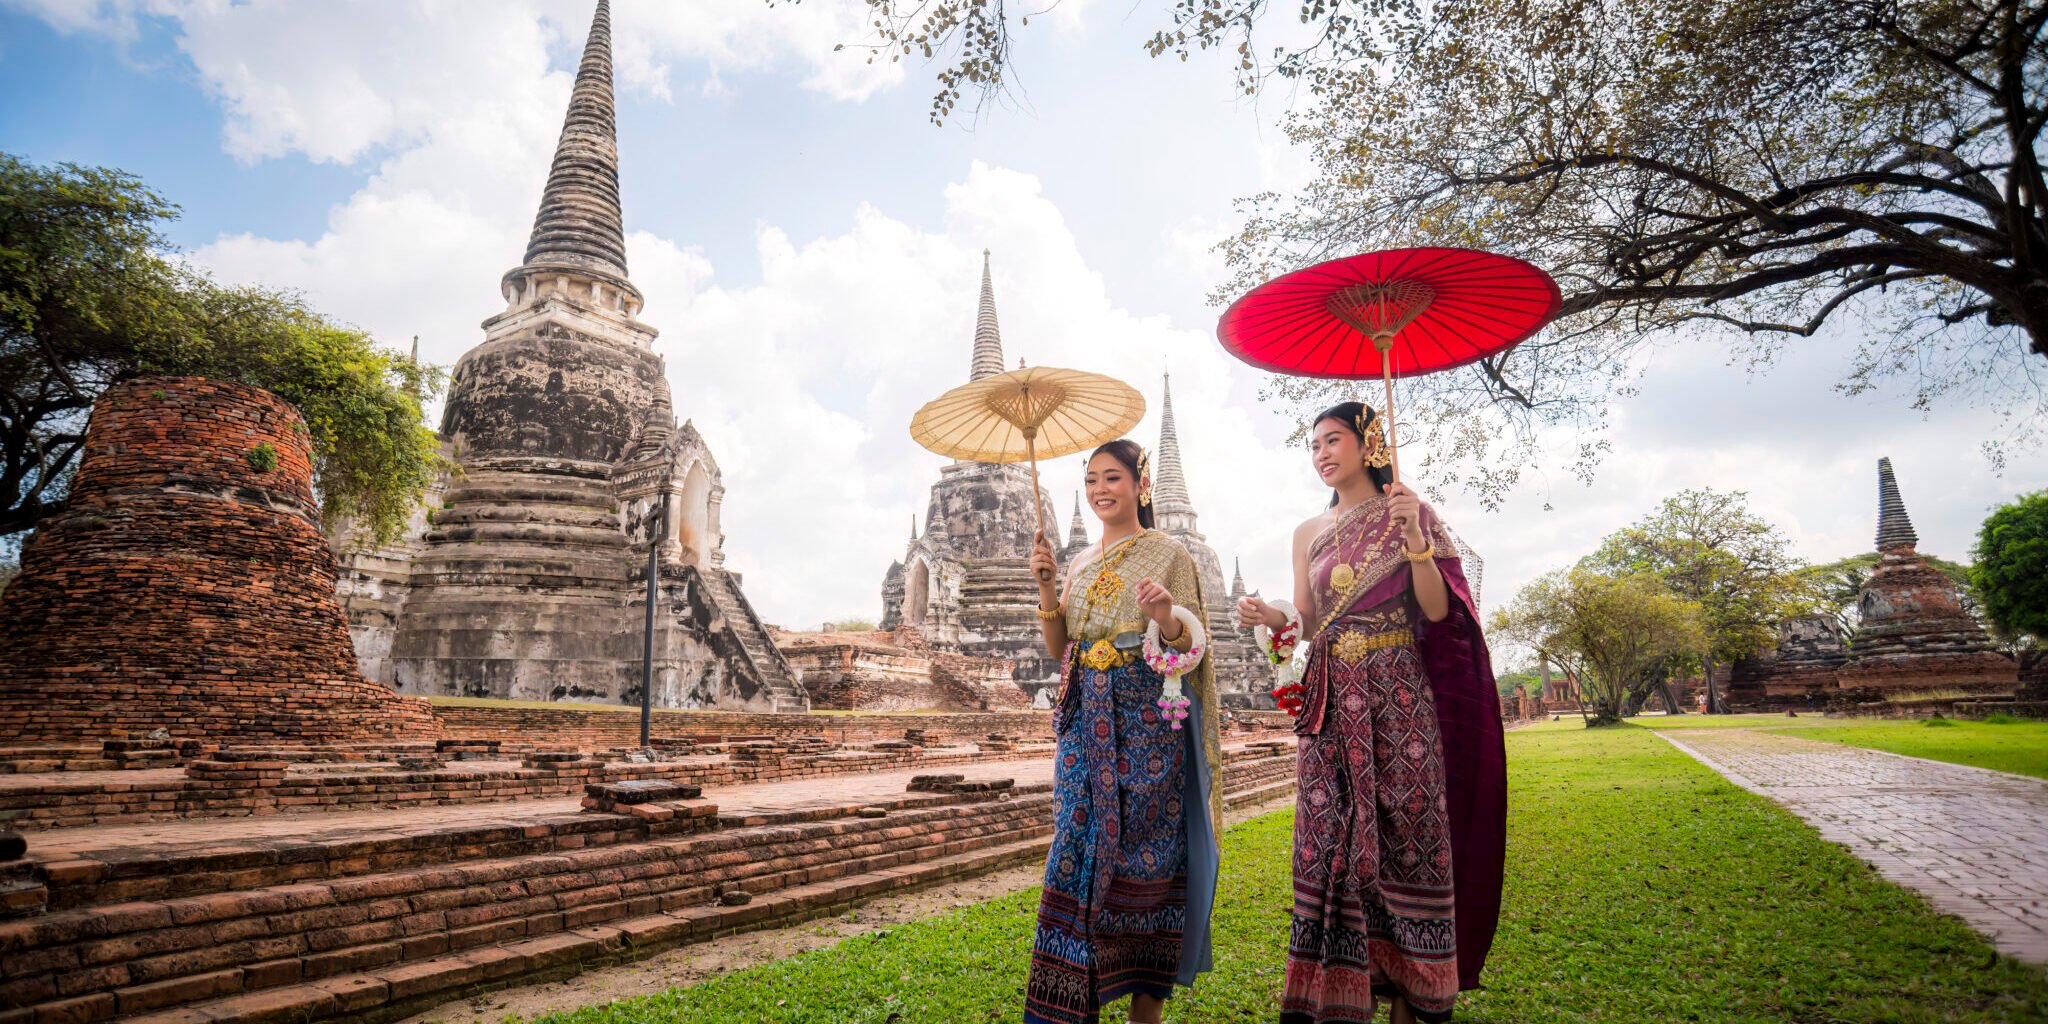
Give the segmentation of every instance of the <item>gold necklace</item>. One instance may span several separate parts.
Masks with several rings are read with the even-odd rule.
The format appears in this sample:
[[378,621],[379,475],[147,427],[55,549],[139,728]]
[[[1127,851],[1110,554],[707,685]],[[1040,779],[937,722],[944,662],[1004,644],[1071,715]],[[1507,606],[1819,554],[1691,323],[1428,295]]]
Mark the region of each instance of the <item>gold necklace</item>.
[[[1332,569],[1329,580],[1333,592],[1341,597],[1350,590],[1357,580],[1359,572],[1366,568],[1366,561],[1362,560],[1357,563],[1341,562]],[[1384,543],[1387,536],[1393,529],[1394,521],[1388,516],[1386,524],[1376,539],[1364,549],[1369,554],[1378,550]],[[1341,547],[1341,536],[1337,544]]]
[[1116,570],[1134,548],[1136,542],[1144,536],[1147,531],[1141,528],[1139,532],[1118,545],[1113,554],[1105,552],[1096,575],[1084,592],[1086,604],[1083,620],[1092,614],[1099,601],[1112,600],[1124,586],[1124,582]]

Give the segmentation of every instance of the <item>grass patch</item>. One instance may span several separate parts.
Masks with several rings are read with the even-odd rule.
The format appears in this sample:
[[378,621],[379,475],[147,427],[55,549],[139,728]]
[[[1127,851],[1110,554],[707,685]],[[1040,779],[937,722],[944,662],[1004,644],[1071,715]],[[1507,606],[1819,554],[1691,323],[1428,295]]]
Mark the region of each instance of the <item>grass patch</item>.
[[[1458,1019],[1499,1024],[1681,1020],[1765,1024],[1930,1024],[2039,1021],[2048,1016],[2048,977],[1995,953],[1965,925],[1934,914],[1910,893],[1886,882],[1782,810],[1737,788],[1642,729],[1586,730],[1573,723],[1547,724],[1510,733],[1511,833],[1507,902],[1485,989],[1461,1001]],[[544,1018],[552,1024],[764,1022],[936,1022],[1017,1019],[1038,893],[1032,889],[695,986]],[[1292,814],[1282,811],[1228,829],[1215,930],[1218,971],[1169,1002],[1169,1022],[1266,1022],[1275,1018],[1285,955]]]
[[1884,721],[1837,728],[1800,731],[1795,735],[1890,752],[2048,779],[2048,722],[2012,720],[2003,723],[1931,718],[1922,722]]

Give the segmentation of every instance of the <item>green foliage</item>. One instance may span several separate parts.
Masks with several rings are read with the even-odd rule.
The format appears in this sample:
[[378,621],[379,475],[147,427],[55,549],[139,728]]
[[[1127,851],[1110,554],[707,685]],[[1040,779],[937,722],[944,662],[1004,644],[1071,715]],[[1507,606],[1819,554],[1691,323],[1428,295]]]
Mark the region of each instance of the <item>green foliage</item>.
[[24,531],[60,505],[83,441],[86,413],[100,393],[117,381],[146,374],[198,375],[266,388],[295,405],[306,421],[315,457],[315,483],[327,522],[355,521],[370,539],[395,538],[442,464],[438,441],[425,423],[423,404],[441,387],[442,373],[376,347],[368,335],[325,318],[292,293],[220,285],[174,261],[158,229],[177,209],[130,174],[66,164],[43,168],[0,153],[0,536]]
[[1675,594],[1699,603],[1704,615],[1705,645],[1698,653],[1708,670],[1771,648],[1777,641],[1777,623],[1808,608],[1807,594],[1797,574],[1801,564],[1788,553],[1789,542],[1769,523],[1747,510],[1745,492],[1686,489],[1664,501],[1657,512],[1607,538],[1588,562],[1609,573],[1647,572],[1664,581]]
[[2002,726],[2007,725],[2016,725],[2021,724],[2023,720],[2003,712],[1995,712],[1988,715],[1982,720],[1985,724]]
[[2010,637],[2025,635],[2048,644],[2048,491],[2037,491],[1996,509],[1985,519],[1978,536],[1970,577],[1985,612],[1998,631]]
[[1926,727],[1943,728],[1954,728],[1956,723],[1952,720],[1946,718],[1936,717],[1923,721],[1922,725]]
[[1504,673],[1496,678],[1496,684],[1499,695],[1504,698],[1512,695],[1515,686],[1520,685],[1524,687],[1527,694],[1532,697],[1541,696],[1542,685],[1540,676],[1524,671]]
[[277,453],[275,448],[270,442],[264,442],[259,444],[247,454],[246,458],[252,468],[259,472],[267,473],[275,469],[277,461]]
[[1707,622],[1701,603],[1677,595],[1658,575],[1646,571],[1604,572],[1583,564],[1568,570],[1553,571],[1526,585],[1509,606],[1494,613],[1488,631],[1497,639],[1522,645],[1566,669],[1579,679],[1595,716],[1589,724],[1619,722],[1632,697],[1639,702],[1656,683],[1682,667],[1707,642]]
[[[1546,725],[1509,734],[1509,845],[1503,915],[1483,990],[1463,995],[1455,1018],[1477,1024],[1639,1024],[1644,1021],[1829,1022],[1835,1024],[2020,1024],[2048,1014],[2048,977],[1995,953],[1971,929],[1888,882],[1771,802],[1742,791],[1641,728],[1561,731]],[[812,1024],[823,1021],[1012,1022],[1019,1013],[1039,891],[1031,889],[695,985],[541,1018],[549,1024]],[[1270,1021],[1276,1016],[1287,945],[1292,814],[1279,812],[1226,829],[1214,929],[1216,971],[1167,1002],[1171,1024]],[[1123,1020],[1123,1006],[1112,1005],[1103,1020]]]
[[836,632],[870,632],[877,629],[876,624],[870,620],[858,619],[848,619],[839,621],[826,623],[828,630]]

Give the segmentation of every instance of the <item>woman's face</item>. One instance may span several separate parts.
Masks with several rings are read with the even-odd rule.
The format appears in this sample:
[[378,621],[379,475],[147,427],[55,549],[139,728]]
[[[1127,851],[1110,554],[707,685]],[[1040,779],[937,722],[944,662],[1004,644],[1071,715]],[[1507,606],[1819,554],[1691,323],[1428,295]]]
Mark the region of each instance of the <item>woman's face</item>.
[[1084,486],[1089,506],[1105,525],[1134,521],[1138,513],[1138,482],[1134,473],[1112,454],[1106,452],[1094,456],[1087,465]]
[[1365,473],[1360,440],[1348,425],[1334,418],[1327,418],[1316,422],[1310,441],[1312,463],[1324,485],[1336,488]]

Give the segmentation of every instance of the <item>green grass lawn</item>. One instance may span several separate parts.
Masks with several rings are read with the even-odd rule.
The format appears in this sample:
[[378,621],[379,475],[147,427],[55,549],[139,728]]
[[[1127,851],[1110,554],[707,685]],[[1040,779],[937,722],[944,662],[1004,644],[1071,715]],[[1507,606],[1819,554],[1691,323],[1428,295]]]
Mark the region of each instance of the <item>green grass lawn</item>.
[[[1814,716],[1793,717],[1760,714],[1724,716],[1644,716],[1630,720],[1637,725],[1657,729],[1746,727],[2044,778],[2048,778],[2048,721],[2007,721],[2000,723],[1945,719],[1927,720],[1831,719]],[[1930,726],[1929,721],[1949,723]]]
[[[1485,990],[1462,1001],[1458,1019],[1506,1024],[1685,1021],[1823,1024],[2041,1021],[2048,1018],[2048,976],[1997,955],[1964,924],[1934,914],[1775,806],[1742,791],[1642,729],[1584,730],[1559,723],[1509,734],[1512,805],[1507,903]],[[578,1024],[721,1022],[943,1022],[1017,1020],[1037,895],[1034,889],[685,989],[548,1018]],[[1254,1022],[1275,1020],[1287,931],[1291,812],[1260,817],[1228,830],[1215,934],[1218,971],[1169,1003],[1169,1022]]]

